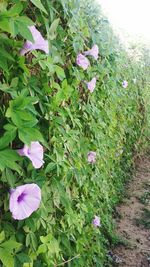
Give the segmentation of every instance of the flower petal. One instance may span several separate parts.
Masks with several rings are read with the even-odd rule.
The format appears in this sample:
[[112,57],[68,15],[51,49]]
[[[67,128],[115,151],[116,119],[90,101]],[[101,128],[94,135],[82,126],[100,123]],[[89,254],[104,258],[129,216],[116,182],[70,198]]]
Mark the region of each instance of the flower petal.
[[33,166],[37,169],[41,167],[44,163],[43,158],[44,151],[43,150],[43,146],[37,141],[33,141],[29,147],[26,145],[21,149],[20,149],[16,151],[20,154],[19,155],[28,157],[32,162]]
[[87,87],[91,93],[93,92],[96,86],[96,77],[92,78],[93,79],[89,82],[87,82]]
[[88,162],[91,163],[95,163],[96,161],[96,152],[92,151],[90,151],[87,156],[88,156]]
[[77,55],[76,64],[81,67],[85,70],[87,69],[90,64],[89,60],[83,55],[81,53]]
[[82,54],[87,55],[93,56],[96,61],[98,59],[99,49],[97,45],[96,44],[94,45],[93,46],[90,50],[86,51]]
[[36,169],[41,168],[44,163],[44,162],[41,158],[37,158],[39,157],[35,154],[33,154],[27,157],[32,161],[32,163],[33,167]]
[[29,26],[29,28],[32,34],[34,41],[34,43],[31,43],[33,42],[27,40],[24,45],[20,52],[21,55],[25,55],[28,52],[34,50],[43,50],[47,55],[49,52],[49,48],[48,41],[43,38],[41,34],[35,27],[36,26]]
[[41,201],[41,189],[35,184],[28,184],[20,186],[19,186],[15,189],[10,192],[12,192],[10,195],[9,208],[12,213],[13,218],[19,220],[25,219],[25,218],[29,217],[32,213],[38,209]]

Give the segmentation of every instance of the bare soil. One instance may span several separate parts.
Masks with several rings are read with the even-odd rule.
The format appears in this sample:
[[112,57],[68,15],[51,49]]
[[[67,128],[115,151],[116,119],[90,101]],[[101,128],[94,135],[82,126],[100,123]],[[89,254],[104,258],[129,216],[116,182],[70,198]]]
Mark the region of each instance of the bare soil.
[[[117,207],[117,213],[119,214],[119,218],[116,222],[117,226],[117,234],[122,237],[122,239],[126,241],[127,245],[121,245],[116,247],[113,252],[114,255],[118,256],[120,263],[117,264],[117,266],[122,267],[150,267],[150,230],[145,228],[142,224],[137,224],[136,218],[137,219],[141,218],[145,204],[141,203],[140,199],[147,190],[150,190],[150,156],[145,156],[139,160],[136,164],[136,172],[134,177],[128,185],[127,192],[127,197],[119,207]],[[150,211],[150,203],[146,206]],[[149,186],[145,186],[149,184]]]

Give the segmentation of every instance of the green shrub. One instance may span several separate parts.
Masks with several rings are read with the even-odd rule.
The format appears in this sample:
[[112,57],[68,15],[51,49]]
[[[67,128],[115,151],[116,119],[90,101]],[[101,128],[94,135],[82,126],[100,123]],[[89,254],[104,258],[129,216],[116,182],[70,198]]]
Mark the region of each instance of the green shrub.
[[[142,62],[142,58],[137,62],[130,57],[121,46],[112,31],[107,20],[99,9],[90,1],[67,0],[53,1],[42,0],[20,1],[7,1],[3,0],[0,4],[0,57],[0,147],[0,167],[1,173],[0,186],[1,190],[0,211],[0,256],[1,266],[8,267],[87,266],[104,266],[108,246],[112,243],[113,229],[112,214],[113,208],[122,194],[123,186],[130,168],[135,145],[140,135],[145,117],[143,92],[148,86],[148,75]],[[27,219],[18,221],[13,219],[9,209],[10,189],[29,183],[36,183],[42,189],[42,199],[40,208]],[[25,145],[29,146],[32,141],[39,141],[44,146],[44,165],[39,169],[34,168],[31,161],[26,157],[21,157],[16,151]],[[49,55],[38,49],[20,56],[20,52],[26,40],[33,42],[33,37],[28,27],[34,24],[49,43]],[[78,54],[90,48],[96,43],[99,47],[99,59],[95,60],[89,56],[90,66],[86,71],[76,65],[76,58]],[[88,89],[84,81],[90,81],[93,77],[97,78],[96,88],[92,94]],[[87,157],[89,151],[96,151],[96,164],[89,164]],[[101,218],[101,227],[95,227],[92,223],[95,214]],[[128,81],[128,88],[123,88],[122,83],[124,80]],[[136,78],[136,83],[132,80]]]

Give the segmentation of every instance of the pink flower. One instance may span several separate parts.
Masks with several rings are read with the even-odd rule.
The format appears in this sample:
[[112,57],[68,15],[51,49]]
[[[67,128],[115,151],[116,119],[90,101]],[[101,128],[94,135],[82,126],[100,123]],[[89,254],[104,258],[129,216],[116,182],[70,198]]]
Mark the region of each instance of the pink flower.
[[128,84],[128,83],[125,79],[122,83],[123,88],[127,88]]
[[95,227],[100,227],[101,225],[100,221],[100,217],[96,216],[95,216],[93,220],[93,222],[92,222]]
[[47,55],[49,52],[49,48],[48,41],[43,38],[41,34],[35,27],[36,26],[29,26],[29,28],[32,34],[34,41],[34,43],[31,43],[33,42],[27,40],[24,45],[20,52],[21,55],[25,55],[28,52],[34,50],[43,50]]
[[9,208],[12,214],[12,217],[17,220],[22,220],[29,217],[31,214],[39,208],[41,200],[41,190],[38,185],[34,184],[27,184],[25,185],[19,186],[15,189],[12,189],[10,193]]
[[90,64],[89,60],[83,55],[80,53],[79,55],[78,53],[76,60],[76,64],[81,67],[85,70],[87,69]]
[[96,86],[96,78],[95,77],[93,78],[92,79],[90,82],[85,82],[89,91],[92,93],[94,90]]
[[97,45],[96,44],[94,45],[93,46],[90,50],[84,52],[84,55],[88,55],[93,56],[96,61],[98,59],[99,49]]
[[44,163],[43,158],[43,148],[38,141],[34,142],[31,142],[31,144],[29,148],[26,144],[22,149],[17,150],[17,152],[18,152],[20,156],[25,156],[29,158],[32,162],[32,165],[37,169],[41,167]]
[[96,161],[96,152],[92,151],[91,150],[88,154],[88,162],[91,163],[95,163]]

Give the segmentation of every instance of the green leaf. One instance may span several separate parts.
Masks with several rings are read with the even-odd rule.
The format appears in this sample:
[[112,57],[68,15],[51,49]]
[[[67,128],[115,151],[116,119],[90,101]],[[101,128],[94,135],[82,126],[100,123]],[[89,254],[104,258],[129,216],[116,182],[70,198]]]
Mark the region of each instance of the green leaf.
[[3,171],[6,167],[17,171],[19,174],[20,172],[20,166],[15,162],[21,159],[20,158],[17,152],[13,150],[9,149],[4,149],[6,150],[1,150],[0,153],[0,169]]
[[11,33],[10,23],[10,19],[8,18],[1,18],[0,23],[0,29],[6,32]]
[[51,162],[46,166],[45,173],[45,174],[48,173],[56,168],[56,163],[52,162]]
[[0,138],[0,150],[1,150],[6,147],[8,147],[9,143],[13,141],[15,139],[16,135],[16,130],[14,131],[15,130],[8,132],[3,133],[5,134]]
[[16,24],[18,28],[18,32],[19,32],[22,37],[23,35],[23,38],[32,42],[34,42],[34,40],[30,30],[29,29],[24,23],[20,22],[17,21]]
[[10,118],[12,114],[12,111],[10,107],[8,107],[8,110],[7,108],[5,116],[8,118]]
[[21,263],[30,262],[31,262],[31,261],[28,255],[24,253],[20,252],[22,253],[16,254],[16,256]]
[[35,251],[36,251],[38,244],[36,235],[32,232],[30,232],[30,237],[32,246]]
[[13,257],[12,252],[16,251],[20,248],[22,244],[19,243],[13,240],[9,239],[10,240],[6,241],[5,242],[0,244],[0,259],[4,265],[6,267],[14,266],[14,255]]
[[19,77],[16,77],[12,79],[11,82],[10,87],[15,88],[18,86],[19,79],[17,78]]
[[34,40],[31,32],[28,27],[29,26],[33,25],[34,24],[31,20],[26,17],[22,16],[23,17],[18,17],[15,21],[15,25],[16,25],[18,29],[18,34],[19,32],[21,36],[23,36],[26,40],[30,40],[28,41],[34,42]]
[[50,33],[54,33],[56,30],[59,24],[60,19],[58,18],[59,19],[55,19],[52,23],[50,27]]
[[60,89],[55,96],[52,101],[52,108],[54,108],[54,109],[60,105],[62,101],[67,101],[71,95],[73,90],[73,88],[69,85],[67,84],[67,80],[65,80],[67,79],[63,80],[62,85],[61,91]]
[[39,141],[43,142],[44,140],[42,135],[39,130],[38,130],[34,128],[22,128],[18,130],[19,138],[22,142],[28,145],[31,145],[29,144],[33,141]]
[[10,17],[14,16],[18,16],[21,12],[23,10],[23,6],[21,2],[18,3],[10,8],[7,12],[7,16],[11,16]]
[[30,243],[31,243],[30,232],[26,235],[26,247],[29,247]]
[[58,241],[54,238],[53,239],[50,243],[50,244],[47,245],[48,249],[52,254],[56,254],[56,257],[60,256],[59,255],[60,250]]
[[28,106],[30,106],[35,100],[36,102],[36,98],[32,97],[30,97],[18,96],[15,100],[11,100],[9,103],[11,108],[12,107],[14,109],[19,109],[23,110],[24,109]]
[[3,71],[8,72],[8,66],[6,58],[1,55],[0,63],[0,67]]
[[53,82],[52,85],[52,87],[57,89],[60,90],[61,90],[61,88],[59,84],[55,82]]
[[55,68],[56,73],[59,79],[61,80],[65,79],[66,76],[64,71],[62,67],[61,69],[61,67],[56,65]]
[[[43,245],[47,245],[48,249],[52,254],[56,254],[58,256],[60,250],[59,248],[59,244],[57,240],[50,234],[46,235],[48,236],[40,236],[40,239],[43,244]],[[46,248],[46,246],[42,246],[41,244],[39,251],[37,252],[42,253],[43,253]]]
[[0,55],[1,57],[5,57],[7,60],[15,62],[13,61],[15,61],[13,57],[12,58],[11,54],[6,51],[6,48],[5,50],[2,46],[0,50]]
[[20,119],[21,117],[23,121],[35,121],[35,125],[37,122],[37,121],[35,117],[32,113],[27,110],[19,110],[21,111],[16,111],[16,115],[17,113],[19,117],[20,115]]
[[6,112],[6,117],[11,118],[12,122],[18,127],[16,128],[26,127],[24,128],[32,127],[36,125],[38,121],[36,118],[36,112],[34,108],[33,103],[35,100],[35,98],[33,97],[28,97],[20,96],[13,100],[9,101],[9,106]]
[[[15,111],[17,112],[12,112],[10,117],[11,117],[12,122],[19,128],[19,127],[23,126],[23,123],[22,118],[19,114],[19,112]],[[7,112],[6,116],[8,114]]]
[[5,84],[0,83],[0,90],[4,92],[8,92],[9,90],[9,88],[10,86],[4,83]]
[[5,238],[5,234],[3,230],[0,234],[0,243],[2,243]]
[[38,248],[37,254],[38,252],[38,254],[45,253],[46,253],[47,249],[47,245],[45,244],[41,244]]
[[5,125],[4,126],[3,128],[7,131],[13,131],[17,130],[16,126],[12,125],[14,124],[9,124],[9,123]]
[[10,250],[8,250],[1,248],[0,249],[0,259],[4,265],[6,267],[14,266],[14,261],[13,257],[9,251]]
[[56,38],[56,31],[59,24],[60,19],[58,18],[59,19],[55,19],[52,23],[49,30],[49,36],[50,40],[52,40]]
[[6,168],[6,177],[8,184],[10,187],[10,188],[14,188],[15,186],[16,181],[16,177],[11,170],[12,169]]
[[15,18],[11,18],[10,21],[9,26],[10,24],[10,29],[11,35],[14,39],[16,36],[19,32],[18,33],[18,28],[16,24],[15,23]]
[[0,247],[4,248],[9,250],[10,252],[14,250],[17,250],[23,245],[19,243],[14,240],[10,239],[9,240],[4,242],[5,243],[0,244]]
[[51,241],[53,237],[52,238],[52,234],[48,234],[47,236],[40,236],[40,239],[43,244],[47,243]]
[[32,3],[42,11],[47,14],[48,14],[46,10],[40,0],[30,0]]

